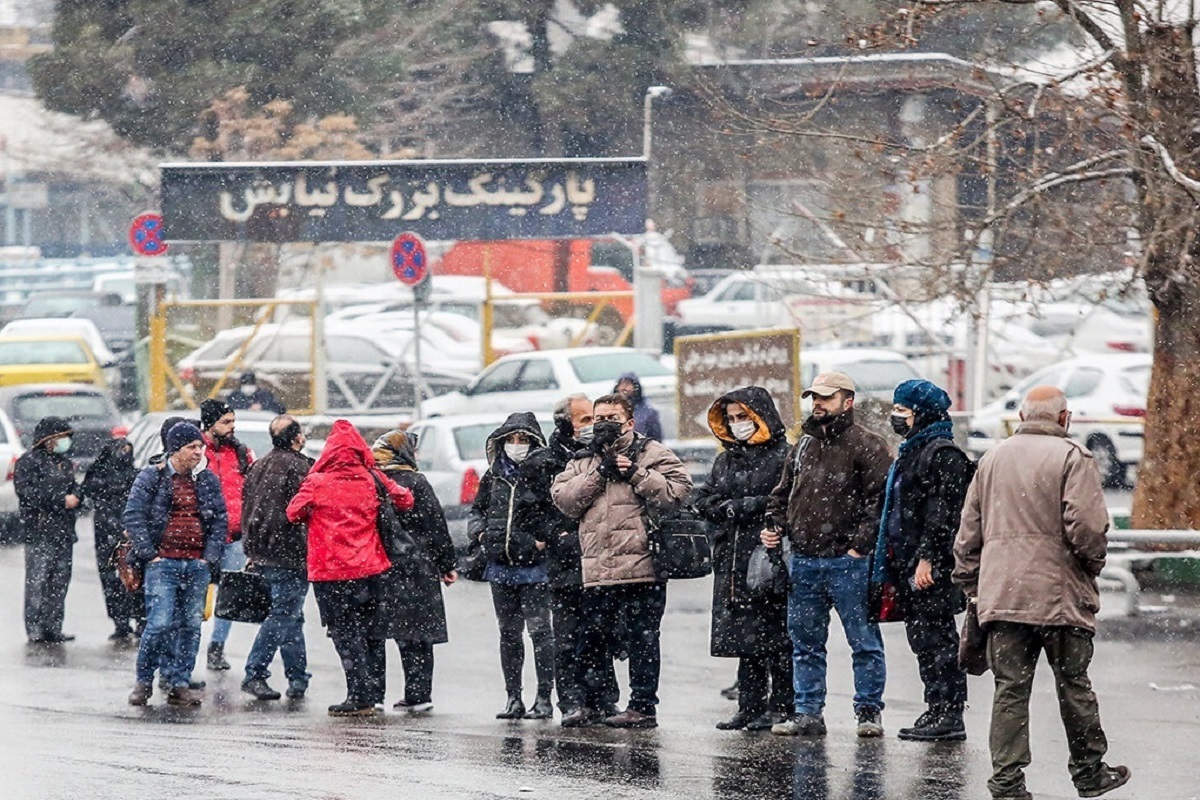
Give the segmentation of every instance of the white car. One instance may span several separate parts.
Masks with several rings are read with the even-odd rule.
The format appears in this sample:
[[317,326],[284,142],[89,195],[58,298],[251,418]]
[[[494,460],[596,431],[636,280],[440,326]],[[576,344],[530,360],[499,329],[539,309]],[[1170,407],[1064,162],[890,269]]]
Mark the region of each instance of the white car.
[[1019,422],[1018,414],[1021,398],[1032,387],[1042,385],[1056,386],[1064,391],[1072,414],[1069,433],[1071,438],[1087,446],[1092,453],[1106,485],[1119,486],[1125,482],[1130,467],[1136,468],[1142,459],[1144,441],[1143,426],[1152,360],[1150,354],[1112,354],[1080,357],[1045,367],[1019,383],[1004,396],[976,412],[971,418],[967,450],[973,454],[980,455],[1000,440],[1008,436]]
[[638,376],[646,398],[659,412],[665,434],[669,438],[674,437],[676,380],[673,371],[647,353],[620,347],[584,348],[540,351],[510,355],[498,360],[484,370],[464,389],[424,400],[422,404],[422,417],[480,413],[510,413],[514,411],[548,412],[561,397],[575,393],[583,393],[592,399],[611,392],[620,374],[632,372]]
[[25,450],[17,431],[8,415],[0,411],[0,543],[17,543],[19,530],[18,516],[19,512],[18,503],[13,480],[16,462]]

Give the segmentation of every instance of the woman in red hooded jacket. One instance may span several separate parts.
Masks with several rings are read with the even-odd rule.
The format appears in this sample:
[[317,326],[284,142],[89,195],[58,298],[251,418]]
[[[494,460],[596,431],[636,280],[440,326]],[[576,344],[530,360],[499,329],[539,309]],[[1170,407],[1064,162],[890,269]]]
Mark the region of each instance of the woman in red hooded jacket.
[[290,521],[308,523],[308,577],[312,583],[322,621],[340,657],[346,674],[347,700],[329,707],[330,716],[372,715],[380,712],[376,705],[383,703],[386,665],[385,640],[369,638],[380,589],[378,577],[390,567],[376,523],[379,506],[375,477],[382,481],[395,508],[405,512],[413,507],[412,491],[399,486],[376,469],[372,452],[358,431],[346,420],[335,421],[324,449],[286,509]]

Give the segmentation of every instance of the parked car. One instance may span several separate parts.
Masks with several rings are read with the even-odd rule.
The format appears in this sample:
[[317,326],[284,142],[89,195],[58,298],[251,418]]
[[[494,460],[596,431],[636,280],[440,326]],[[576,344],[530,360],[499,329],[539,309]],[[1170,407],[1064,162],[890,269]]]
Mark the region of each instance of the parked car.
[[889,350],[847,347],[828,349],[801,349],[801,382],[807,387],[817,375],[824,372],[837,371],[847,374],[855,381],[858,398],[867,397],[891,402],[895,387],[901,382],[922,377],[907,359],[900,353]]
[[10,420],[23,448],[33,446],[33,432],[38,421],[44,417],[53,415],[67,419],[74,430],[71,455],[77,469],[86,469],[106,442],[116,436],[125,436],[128,430],[109,394],[102,389],[74,384],[55,383],[51,384],[27,384],[0,388],[0,409]]
[[53,382],[89,384],[99,387],[107,386],[102,365],[86,342],[77,336],[39,335],[0,337],[0,386]]
[[[372,332],[352,323],[330,324],[324,330],[327,382],[327,410],[357,412],[413,409],[417,401],[417,388],[412,376],[411,333],[400,331]],[[208,395],[222,374],[234,375],[252,369],[261,383],[269,387],[287,408],[303,408],[311,405],[312,333],[307,320],[279,325],[263,325],[245,348],[240,364],[228,369],[253,329],[246,327],[223,332],[178,363],[180,379],[191,385],[194,398]],[[421,395],[428,397],[462,388],[470,381],[470,372],[443,367],[432,345],[422,354]]]
[[[183,410],[181,411],[151,412],[144,415],[133,425],[128,434],[128,438],[133,446],[135,463],[139,468],[147,465],[152,457],[162,452],[160,430],[166,418],[178,416],[197,422],[199,414],[197,410]],[[272,447],[268,424],[276,417],[274,413],[240,410],[236,412],[235,436],[252,451],[257,458],[270,451]],[[323,440],[309,439],[304,451],[315,459],[324,445]]]
[[1055,386],[1063,390],[1072,413],[1069,436],[1090,449],[1106,485],[1119,486],[1125,483],[1130,468],[1136,468],[1142,459],[1144,440],[1143,426],[1152,360],[1150,354],[1112,354],[1084,356],[1054,364],[1030,375],[1002,397],[978,410],[971,418],[967,450],[975,455],[980,455],[1000,440],[1008,436],[1019,422],[1018,413],[1021,399],[1030,388],[1041,385]]
[[675,398],[676,384],[674,372],[648,353],[620,347],[594,347],[541,351],[511,355],[499,359],[479,374],[465,389],[423,401],[422,416],[429,417],[443,415],[522,411],[538,411],[551,409],[556,401],[569,394],[579,392],[593,398],[611,392],[620,374],[627,372],[637,373],[646,397],[659,410],[664,430],[670,438],[677,429],[675,419]]
[[111,292],[78,291],[55,291],[31,294],[13,319],[57,317],[69,317],[78,310],[103,306],[121,305],[122,295]]
[[19,508],[13,480],[16,461],[24,452],[25,448],[11,420],[6,413],[0,411],[0,544],[16,544],[19,539]]

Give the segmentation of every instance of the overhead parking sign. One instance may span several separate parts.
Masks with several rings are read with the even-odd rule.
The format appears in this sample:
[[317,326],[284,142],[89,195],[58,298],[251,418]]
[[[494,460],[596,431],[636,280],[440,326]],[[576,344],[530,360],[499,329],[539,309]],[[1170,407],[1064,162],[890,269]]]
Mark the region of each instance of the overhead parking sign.
[[427,254],[424,242],[417,234],[410,232],[405,232],[396,237],[391,248],[391,262],[393,271],[398,280],[411,287],[421,283],[428,276]]
[[160,214],[149,212],[138,215],[132,222],[129,231],[129,241],[134,253],[140,256],[157,256],[165,254],[168,250],[168,246],[163,237],[163,219]]

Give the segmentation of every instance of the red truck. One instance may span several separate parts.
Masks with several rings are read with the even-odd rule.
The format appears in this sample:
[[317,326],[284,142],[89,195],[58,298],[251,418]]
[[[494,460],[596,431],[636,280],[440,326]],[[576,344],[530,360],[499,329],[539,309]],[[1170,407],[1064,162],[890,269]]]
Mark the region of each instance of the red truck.
[[[484,276],[484,252],[488,254],[490,275],[517,293],[632,291],[633,260],[630,248],[620,241],[600,239],[557,240],[460,241],[452,245],[432,267],[434,275]],[[619,330],[634,315],[632,298],[613,301],[598,319],[599,323]],[[677,286],[665,280],[662,298],[667,315],[674,315],[675,303],[690,296],[690,282],[682,270],[677,269],[683,278]],[[585,315],[595,304],[580,302],[566,304],[579,306]],[[549,303],[552,312],[567,313],[558,303]]]

